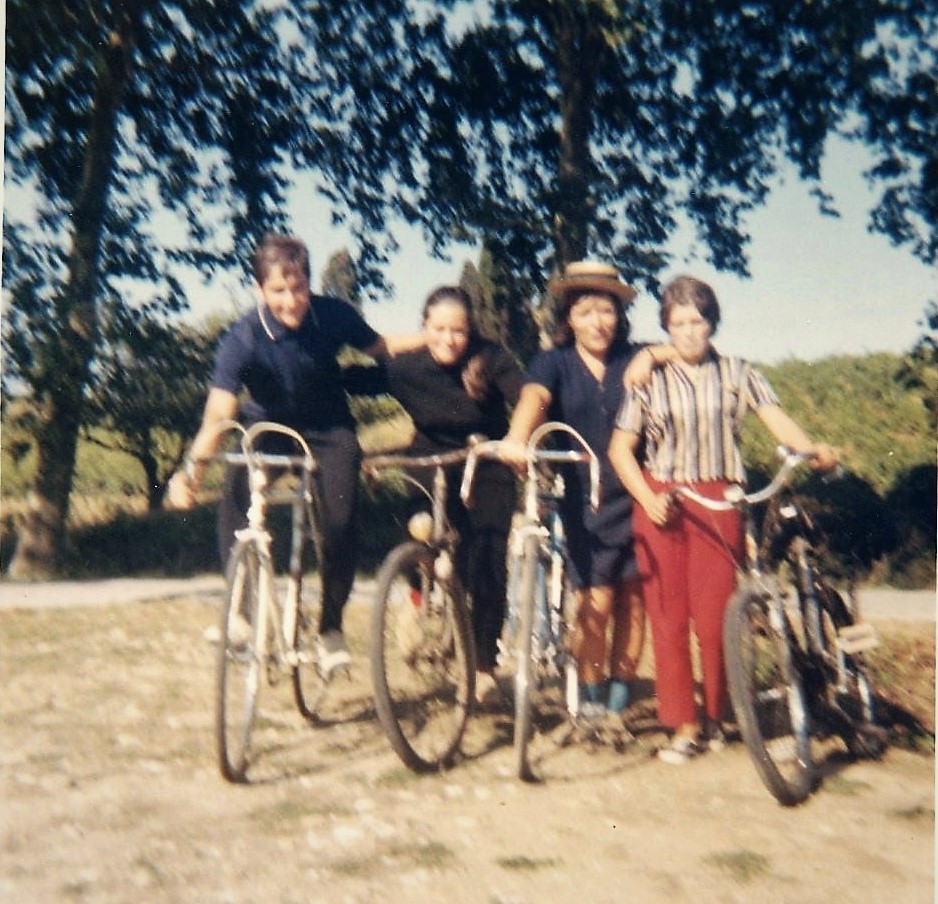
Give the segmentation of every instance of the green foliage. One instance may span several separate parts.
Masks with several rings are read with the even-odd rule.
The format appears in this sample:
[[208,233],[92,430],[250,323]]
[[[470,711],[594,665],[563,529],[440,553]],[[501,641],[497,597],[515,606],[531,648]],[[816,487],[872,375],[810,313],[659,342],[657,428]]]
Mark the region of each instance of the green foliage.
[[[783,408],[814,437],[829,442],[841,450],[846,473],[841,479],[829,480],[812,477],[803,484],[809,510],[829,539],[828,568],[862,578],[874,575],[900,586],[927,586],[935,581],[935,539],[934,436],[922,388],[908,386],[895,378],[902,359],[889,353],[858,357],[834,357],[815,362],[792,361],[762,369],[778,393]],[[773,470],[774,441],[755,416],[750,417],[744,429],[743,453],[757,486]]]
[[[818,180],[825,141],[834,132],[865,141],[877,161],[869,176],[883,191],[872,224],[928,261],[935,258],[934,148],[928,137],[938,132],[936,16],[923,16],[918,4],[885,4],[872,0],[827,0],[790,4],[762,0],[741,4],[620,3],[592,2],[511,3],[495,0],[473,19],[451,19],[451,1],[421,4],[421,22],[398,32],[405,53],[385,45],[349,82],[350,118],[346,144],[334,151],[346,157],[347,178],[337,190],[343,201],[377,219],[376,206],[418,222],[440,247],[457,238],[486,243],[509,270],[541,289],[552,268],[588,253],[611,257],[630,272],[652,283],[667,262],[667,241],[682,216],[694,226],[700,244],[718,268],[746,272],[746,216],[765,199],[782,155],[792,160],[826,210],[831,204]],[[371,26],[372,4],[348,5],[348,35],[360,35]],[[323,50],[328,64],[347,68],[348,47],[339,40]],[[389,66],[402,80],[379,83]],[[395,175],[392,187],[379,176],[388,169]]]
[[116,309],[106,328],[107,343],[99,354],[86,404],[84,420],[87,425],[106,428],[108,434],[93,433],[94,440],[136,458],[143,470],[150,509],[160,507],[168,479],[181,463],[187,438],[194,434],[200,422],[218,335],[170,325],[147,313]]
[[[921,463],[934,461],[934,437],[930,428],[923,393],[899,384],[894,377],[902,361],[898,356],[884,353],[861,357],[851,356],[833,357],[814,362],[791,361],[761,368],[779,396],[783,408],[811,435],[840,448],[846,469],[867,482],[883,497],[902,475]],[[771,470],[774,441],[753,416],[747,423],[744,435],[744,456],[746,461],[765,470]]]

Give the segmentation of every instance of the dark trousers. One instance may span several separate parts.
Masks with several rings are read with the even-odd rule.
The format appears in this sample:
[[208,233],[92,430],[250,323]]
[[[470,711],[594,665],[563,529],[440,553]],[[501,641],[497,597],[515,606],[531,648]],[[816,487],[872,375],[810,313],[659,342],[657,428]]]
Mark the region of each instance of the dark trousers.
[[[491,670],[496,666],[497,646],[505,618],[507,571],[506,559],[508,538],[516,497],[515,477],[508,468],[496,462],[482,460],[479,464],[473,488],[473,504],[468,509],[459,498],[462,465],[447,470],[447,518],[459,537],[455,565],[461,581],[471,600],[471,614],[478,669]],[[429,490],[432,484],[432,469],[414,476]],[[421,495],[413,500],[411,511],[429,509],[429,502]],[[431,454],[420,448],[413,454]]]
[[[323,587],[323,597],[320,631],[341,630],[343,609],[351,591],[356,571],[358,550],[356,525],[358,477],[361,459],[361,453],[354,431],[344,427],[323,431],[304,431],[303,434],[319,464],[317,475],[321,505],[319,521],[323,537],[323,561],[319,563]],[[229,467],[225,477],[222,497],[218,511],[218,538],[220,558],[225,571],[236,531],[247,525],[246,514],[250,500],[246,467]],[[279,437],[264,444],[264,452],[295,455],[297,449],[283,447]]]

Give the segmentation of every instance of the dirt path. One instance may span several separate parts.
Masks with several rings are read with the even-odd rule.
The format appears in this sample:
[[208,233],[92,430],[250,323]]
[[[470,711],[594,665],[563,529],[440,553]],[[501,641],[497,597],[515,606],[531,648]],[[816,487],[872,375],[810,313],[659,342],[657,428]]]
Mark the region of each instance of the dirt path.
[[[930,904],[934,899],[934,760],[896,749],[881,763],[828,762],[822,788],[805,806],[792,810],[779,807],[760,784],[743,748],[738,744],[682,767],[663,766],[652,755],[662,736],[645,716],[654,711],[647,684],[633,715],[646,729],[625,753],[588,745],[559,746],[560,732],[545,725],[534,746],[541,783],[526,786],[511,776],[510,713],[501,711],[476,720],[465,742],[466,759],[446,774],[417,777],[399,765],[374,719],[365,649],[365,606],[351,605],[348,624],[356,658],[354,679],[337,684],[320,727],[306,726],[296,713],[286,685],[265,689],[256,763],[248,787],[227,786],[216,772],[212,734],[213,658],[201,632],[214,619],[213,607],[186,598],[142,605],[5,611],[0,617],[2,698],[0,717],[0,902],[80,902],[349,904],[387,902],[469,904],[743,902]],[[914,629],[934,635],[933,623]]]

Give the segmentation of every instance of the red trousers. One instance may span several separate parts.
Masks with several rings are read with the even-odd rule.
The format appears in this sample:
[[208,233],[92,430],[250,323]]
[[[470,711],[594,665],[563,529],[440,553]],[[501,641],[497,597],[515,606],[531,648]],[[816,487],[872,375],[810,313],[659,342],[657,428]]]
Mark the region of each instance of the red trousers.
[[[633,521],[637,559],[647,611],[652,628],[659,716],[660,722],[670,729],[698,721],[689,631],[692,623],[700,651],[706,716],[719,720],[726,714],[727,694],[722,638],[723,613],[735,588],[737,563],[742,562],[743,546],[742,520],[738,511],[712,512],[681,496],[669,525],[661,529],[652,523],[639,505],[634,506]],[[722,499],[727,483],[720,481],[694,483],[693,488],[707,498]],[[657,492],[671,488],[646,474],[649,485]]]

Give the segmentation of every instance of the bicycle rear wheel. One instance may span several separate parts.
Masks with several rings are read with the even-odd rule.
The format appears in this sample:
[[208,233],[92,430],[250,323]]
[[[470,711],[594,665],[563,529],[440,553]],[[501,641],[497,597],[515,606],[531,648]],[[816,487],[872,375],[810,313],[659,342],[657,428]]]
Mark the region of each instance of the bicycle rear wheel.
[[377,715],[395,752],[408,767],[416,771],[429,771],[449,766],[457,750],[468,719],[474,687],[475,659],[464,593],[455,572],[444,575],[443,554],[415,541],[398,545],[385,560],[378,574],[375,604],[372,615],[371,663]]
[[293,635],[296,661],[292,671],[292,680],[295,700],[300,713],[308,720],[315,721],[326,690],[327,682],[318,663],[318,645],[320,634],[319,630],[322,600],[322,585],[321,574],[317,563],[314,569],[295,579],[295,591],[297,595],[296,618]]
[[841,593],[822,579],[818,579],[815,586],[820,615],[826,674],[826,704],[846,717],[846,729],[840,732],[851,753],[856,757],[875,758],[881,757],[888,745],[888,733],[876,723],[873,692],[863,663],[862,650],[875,644],[875,634],[869,626],[859,625]]
[[794,642],[784,616],[765,592],[752,587],[742,587],[730,602],[724,619],[724,642],[729,690],[741,733],[763,783],[781,804],[791,806],[803,802],[815,788],[817,771],[811,755],[808,719],[801,679],[793,665],[790,644]]
[[262,566],[257,548],[252,542],[237,541],[231,552],[227,572],[227,597],[222,610],[216,676],[216,710],[215,729],[220,771],[229,782],[245,782],[251,736],[257,709],[257,699],[263,668],[262,661],[264,622],[260,608],[260,578]]
[[533,531],[525,537],[521,552],[517,634],[515,640],[514,709],[515,720],[514,731],[514,748],[516,773],[521,780],[530,781],[534,778],[528,755],[528,747],[533,733],[532,686],[536,673],[532,655],[532,638],[533,634],[540,562],[539,538]]

